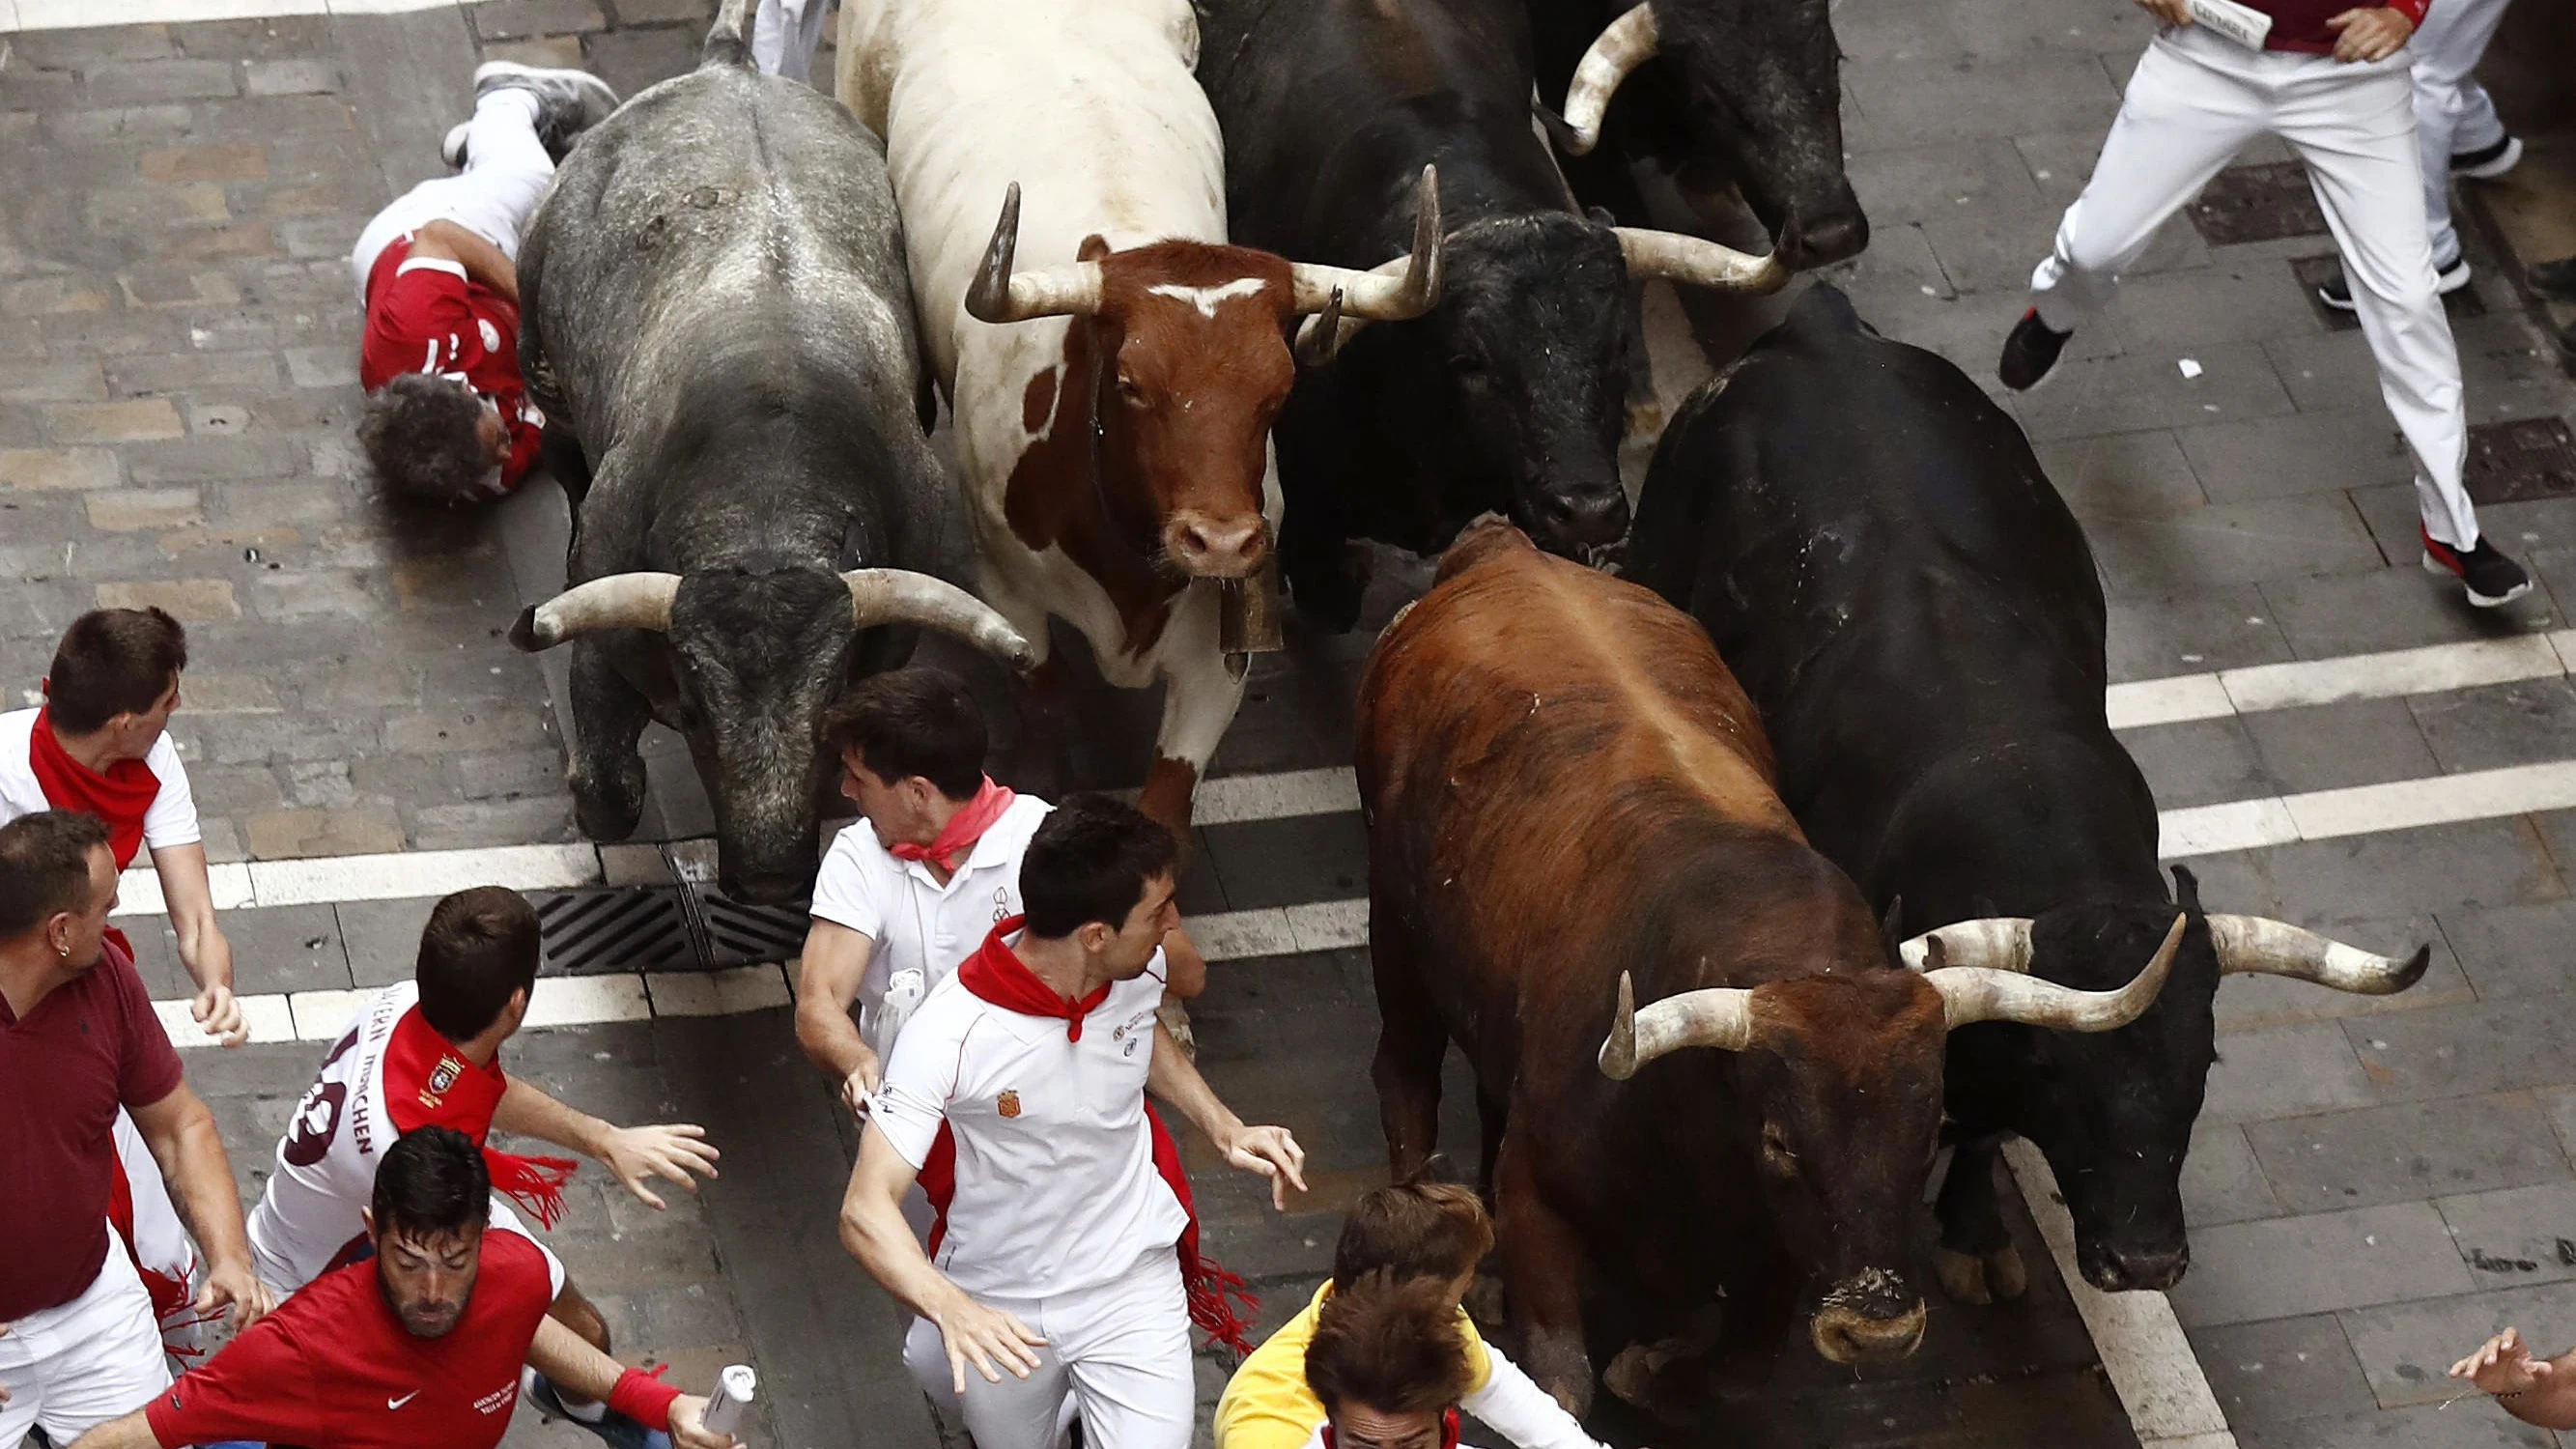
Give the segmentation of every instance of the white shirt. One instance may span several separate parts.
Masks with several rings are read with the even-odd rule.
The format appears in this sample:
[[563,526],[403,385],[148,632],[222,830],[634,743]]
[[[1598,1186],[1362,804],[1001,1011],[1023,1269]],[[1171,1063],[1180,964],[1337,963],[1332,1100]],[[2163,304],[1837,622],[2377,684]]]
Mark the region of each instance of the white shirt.
[[[165,730],[143,760],[159,782],[159,792],[146,813],[143,825],[144,845],[152,850],[198,843],[202,836],[190,785],[173,740]],[[32,734],[39,709],[31,708],[0,714],[0,825],[24,815],[54,808],[44,793],[31,764]]]
[[1142,1255],[1177,1242],[1188,1216],[1153,1164],[1144,1097],[1165,970],[1159,950],[1144,975],[1112,985],[1106,998],[1083,1019],[1080,1041],[1069,1041],[1066,1020],[1019,1014],[987,1003],[951,976],[933,988],[898,1037],[870,1118],[902,1158],[917,1169],[925,1162],[944,1120],[954,1133],[956,1184],[936,1265],[969,1295],[1028,1299],[1086,1290],[1124,1277]]
[[1023,793],[985,831],[945,886],[937,882],[925,862],[898,860],[881,844],[868,820],[860,819],[840,831],[820,867],[809,914],[872,938],[874,946],[858,992],[861,1034],[873,1049],[878,1047],[878,1015],[893,970],[922,970],[926,989],[948,978],[1000,921],[1022,914],[1018,876],[1028,842],[1053,805]]

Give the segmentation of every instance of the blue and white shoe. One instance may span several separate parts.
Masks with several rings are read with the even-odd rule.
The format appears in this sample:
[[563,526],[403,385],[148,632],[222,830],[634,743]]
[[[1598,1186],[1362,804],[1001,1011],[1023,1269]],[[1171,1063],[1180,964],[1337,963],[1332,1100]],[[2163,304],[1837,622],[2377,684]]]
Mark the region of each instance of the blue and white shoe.
[[648,1429],[625,1415],[607,1410],[596,1423],[575,1416],[565,1407],[558,1391],[547,1378],[530,1370],[523,1375],[523,1390],[528,1401],[547,1420],[559,1419],[595,1435],[613,1449],[672,1449],[672,1440],[667,1433]]

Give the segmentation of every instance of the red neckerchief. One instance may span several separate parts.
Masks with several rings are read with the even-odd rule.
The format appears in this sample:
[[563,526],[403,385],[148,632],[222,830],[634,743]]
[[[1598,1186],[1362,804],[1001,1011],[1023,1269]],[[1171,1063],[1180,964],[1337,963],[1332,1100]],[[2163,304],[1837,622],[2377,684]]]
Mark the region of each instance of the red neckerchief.
[[142,842],[145,815],[157,797],[161,781],[142,760],[118,760],[103,774],[80,764],[64,750],[50,722],[50,710],[41,708],[32,730],[29,764],[48,803],[56,809],[93,814],[107,825],[115,864],[120,872],[131,864]]
[[553,1228],[565,1209],[560,1187],[578,1169],[575,1160],[510,1154],[485,1145],[495,1111],[506,1089],[506,1077],[496,1061],[477,1067],[425,1021],[416,1003],[397,1022],[387,1043],[384,1067],[385,1105],[399,1135],[427,1126],[447,1127],[462,1133],[480,1147],[494,1188],[518,1202],[546,1228]]
[[889,853],[899,861],[922,861],[935,865],[941,872],[954,875],[957,865],[1017,798],[1013,790],[995,783],[987,775],[972,798],[956,810],[929,846],[904,842],[891,847]]
[[[1191,1319],[1197,1327],[1241,1356],[1252,1352],[1247,1336],[1259,1299],[1245,1290],[1241,1279],[1200,1253],[1200,1232],[1189,1184],[1173,1140],[1148,1103],[1144,1114],[1150,1130],[1153,1164],[1184,1210],[1186,1222],[1176,1248]],[[1069,1043],[1081,1040],[1083,1018],[1108,997],[1107,984],[1079,1002],[1069,1000],[1037,978],[1003,940],[1021,929],[1024,917],[1014,916],[997,924],[976,952],[959,965],[958,982],[988,1004],[1021,1014],[1067,1020]],[[952,1127],[944,1121],[916,1179],[936,1212],[927,1250],[935,1257],[947,1228],[947,1211],[955,1193],[955,1144]]]

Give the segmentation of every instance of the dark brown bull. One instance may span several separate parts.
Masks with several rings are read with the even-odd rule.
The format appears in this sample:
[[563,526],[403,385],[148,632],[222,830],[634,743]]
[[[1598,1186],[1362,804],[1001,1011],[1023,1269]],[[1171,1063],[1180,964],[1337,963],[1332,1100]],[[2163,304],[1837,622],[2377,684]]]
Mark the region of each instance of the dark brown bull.
[[[1834,1362],[1905,1356],[1921,1341],[1925,1308],[1899,1271],[1940,1119],[1945,1030],[1971,1021],[2009,1019],[2104,1030],[2145,1009],[2172,958],[2174,935],[2128,988],[2093,994],[1977,967],[1906,972],[1850,880],[1811,849],[1775,793],[1772,754],[1748,700],[1693,622],[1646,591],[1539,553],[1516,528],[1492,523],[1468,531],[1443,559],[1434,588],[1381,637],[1361,682],[1356,768],[1370,831],[1372,946],[1383,1027],[1374,1068],[1393,1171],[1410,1174],[1433,1152],[1442,1053],[1457,1040],[1478,1078],[1507,1295],[1529,1372],[1573,1409],[1588,1407],[1594,1382],[1578,1309],[1591,1273],[1644,1343],[1684,1333],[1725,1295],[1721,1359],[1771,1352],[1813,1292],[1809,1339]],[[1622,1396],[1656,1402],[1697,1390],[1695,1358],[1630,1349],[1609,1375]]]

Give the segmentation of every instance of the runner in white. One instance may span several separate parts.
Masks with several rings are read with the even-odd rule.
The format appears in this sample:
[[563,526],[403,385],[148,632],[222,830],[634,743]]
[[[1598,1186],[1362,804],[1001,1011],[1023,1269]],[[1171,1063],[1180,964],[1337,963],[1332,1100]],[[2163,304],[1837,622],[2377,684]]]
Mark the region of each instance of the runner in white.
[[[1246,1126],[1218,1100],[1156,1022],[1162,940],[1173,923],[1174,837],[1134,809],[1099,797],[1076,797],[1045,820],[1026,849],[1020,886],[1028,917],[1001,922],[954,976],[934,989],[895,1045],[842,1207],[842,1241],[880,1284],[919,1316],[907,1339],[906,1362],[935,1400],[961,1394],[964,1423],[981,1449],[1050,1449],[1069,1399],[1091,1444],[1130,1449],[1183,1449],[1192,1436],[1191,1323],[1239,1346],[1244,1326],[1226,1300],[1236,1283],[1200,1258],[1177,1153],[1143,1099],[1148,1088],[1189,1117],[1234,1167],[1271,1177],[1275,1207],[1302,1179],[1303,1152],[1284,1128]],[[899,1208],[917,1177],[942,1215],[925,1253]]]
[[[906,667],[863,680],[824,720],[824,742],[843,762],[842,789],[862,817],[839,832],[820,869],[810,909],[812,922],[798,965],[796,1030],[806,1054],[839,1086],[844,1105],[861,1114],[877,1087],[893,1028],[978,948],[996,923],[1022,914],[1019,880],[1022,853],[1052,805],[997,785],[983,773],[988,731],[973,699],[959,681],[935,669]],[[1176,925],[1164,940],[1172,996],[1193,998],[1203,986],[1206,965]]]
[[762,73],[810,83],[811,66],[819,44],[829,6],[827,0],[757,0],[750,50],[756,67]]

